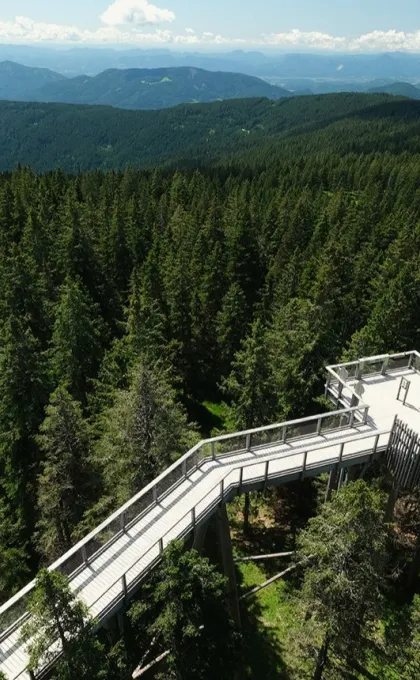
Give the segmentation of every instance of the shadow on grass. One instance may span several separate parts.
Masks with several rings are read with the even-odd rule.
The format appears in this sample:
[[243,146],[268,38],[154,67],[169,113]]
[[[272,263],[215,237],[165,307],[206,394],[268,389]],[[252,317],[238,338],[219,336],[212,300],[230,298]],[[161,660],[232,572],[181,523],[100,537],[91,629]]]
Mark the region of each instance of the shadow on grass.
[[[258,598],[253,596],[248,600],[241,602],[241,613],[243,644],[244,678],[249,678],[261,680],[288,680],[290,676],[282,656],[282,646],[275,627],[264,622],[264,611]],[[238,588],[241,589],[241,575],[239,571],[238,575]]]

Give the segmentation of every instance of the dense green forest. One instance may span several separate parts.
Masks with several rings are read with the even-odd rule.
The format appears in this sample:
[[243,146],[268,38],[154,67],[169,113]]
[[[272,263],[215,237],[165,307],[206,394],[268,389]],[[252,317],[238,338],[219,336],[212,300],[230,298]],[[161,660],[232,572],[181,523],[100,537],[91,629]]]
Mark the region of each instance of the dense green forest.
[[[417,104],[384,97],[319,98],[292,100],[280,105],[261,101],[217,104],[207,109],[177,109],[164,115],[178,121],[217,115],[222,119],[230,111],[253,116],[254,124],[276,131],[296,126],[284,145],[251,147],[201,169],[189,167],[65,174],[60,168],[44,175],[23,167],[0,176],[0,596],[2,602],[190,447],[214,429],[251,427],[320,411],[324,365],[338,359],[420,347],[420,206]],[[314,554],[325,570],[303,569],[294,585],[293,618],[313,607],[315,619],[303,618],[293,653],[280,673],[278,665],[285,639],[264,644],[280,656],[262,677],[312,678],[318,654],[325,654],[324,678],[415,678],[419,668],[418,643],[409,629],[398,648],[399,622],[390,601],[403,591],[405,622],[419,620],[419,601],[406,599],[415,592],[417,572],[407,577],[420,527],[416,497],[401,504],[397,536],[379,522],[383,481],[370,477],[353,492],[351,484],[306,524],[317,508],[318,481],[256,498],[255,518],[277,512],[288,525],[274,541],[293,540],[303,555]],[[97,640],[86,630],[79,678],[129,677],[145,643],[158,637],[161,651],[172,647],[167,678],[210,678],[223,672],[206,665],[196,632],[204,619],[213,660],[246,658],[246,677],[256,677],[251,641],[262,640],[256,610],[249,609],[242,642],[232,629],[221,595],[223,588],[211,562],[175,545],[160,573],[130,613],[132,646]],[[63,607],[69,606],[72,595],[42,572],[33,616],[42,630],[49,610],[45,595],[61,588]],[[192,577],[187,593],[200,592],[199,607],[180,599],[177,611],[168,610],[189,571],[212,585],[201,591]],[[349,523],[334,551],[325,555],[324,522],[334,525],[343,514]],[[1,127],[20,110],[22,131],[38,107],[3,104]],[[181,647],[192,630],[196,631],[190,641],[203,663],[186,669]],[[339,639],[348,623],[336,613],[354,607],[352,633],[345,650]],[[349,571],[328,590],[325,582],[338,571],[332,555],[342,554]],[[74,606],[69,632],[79,640],[84,615]],[[111,118],[113,111],[77,108],[94,125],[94,114]],[[100,656],[110,667],[86,668],[86,659]],[[57,110],[67,117],[69,107],[47,107],[43,123]],[[219,630],[210,632],[216,610],[221,621]],[[123,116],[118,127],[135,136]],[[58,154],[35,165],[60,163]],[[357,562],[362,534],[365,562]],[[65,661],[58,678],[71,677]],[[379,583],[380,597],[374,597],[371,583]],[[400,657],[410,658],[411,676]],[[349,565],[358,563],[357,582]],[[356,585],[362,600],[351,600]],[[225,662],[226,677],[232,678],[231,667]],[[254,576],[243,570],[244,582]],[[67,133],[62,127],[57,146]]]
[[54,104],[0,102],[0,170],[10,170],[20,165],[27,165],[40,172],[58,169],[73,173],[95,170],[122,170],[128,166],[151,169],[164,164],[173,169],[197,168],[209,165],[242,163],[241,156],[249,151],[245,164],[269,163],[281,156],[286,159],[292,155],[321,154],[326,150],[340,154],[353,153],[419,151],[419,122],[420,104],[415,101],[383,94],[349,94],[286,98],[276,102],[265,99],[248,99],[180,106],[160,111],[127,111],[104,107]]

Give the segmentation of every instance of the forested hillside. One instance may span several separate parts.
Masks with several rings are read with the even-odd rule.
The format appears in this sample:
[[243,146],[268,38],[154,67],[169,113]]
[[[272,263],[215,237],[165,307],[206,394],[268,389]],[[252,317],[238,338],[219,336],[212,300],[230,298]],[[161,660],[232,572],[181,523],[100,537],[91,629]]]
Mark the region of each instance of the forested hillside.
[[[194,68],[184,68],[107,70],[94,77],[81,76],[47,84],[40,88],[31,99],[35,101],[56,102],[79,104],[101,104],[126,109],[161,109],[184,103],[210,102],[220,100],[250,97],[266,97],[275,100],[292,94],[285,89],[271,85],[256,77],[235,73],[212,72]],[[30,101],[30,97],[25,96],[23,100]]]
[[[118,114],[119,132],[125,134],[133,162],[148,164],[174,150],[176,160],[199,147],[201,132],[213,125],[229,154],[205,168],[102,171],[93,169],[99,157],[78,146],[78,121],[85,120],[104,146],[115,142],[103,132],[115,114],[110,109],[1,105],[1,123],[6,147],[1,150],[3,168],[24,158],[36,167],[93,168],[70,177],[61,168],[42,176],[25,167],[0,175],[0,594],[2,602],[150,480],[213,427],[247,428],[319,412],[325,364],[339,359],[420,347],[420,274],[419,105],[382,96],[365,97],[295,99],[279,104],[263,101],[216,104],[208,108],[184,108],[144,118],[161,138],[160,152],[150,152],[136,140],[135,114]],[[177,601],[176,569],[167,590],[157,588],[132,615],[133,625],[169,601],[167,593]],[[247,144],[238,149],[237,128],[247,116],[262,144],[257,151]],[[367,491],[360,494],[360,517],[367,519],[363,504],[372,505],[372,528],[379,517],[378,502]],[[290,678],[312,678],[296,648]],[[176,121],[189,129],[190,147],[183,146],[183,133],[171,140],[166,134]],[[210,610],[221,593],[217,579],[203,566],[208,583],[214,583]],[[303,500],[292,492],[287,501],[300,518]],[[107,162],[118,167],[128,160],[121,149]],[[350,494],[336,512],[359,507]],[[128,660],[118,666],[121,679],[131,676]],[[212,667],[197,677],[195,667],[184,678],[211,678]],[[348,528],[349,542],[362,533],[361,524]],[[321,640],[321,618],[307,639]],[[289,133],[274,146],[264,135]],[[165,644],[170,639],[163,612],[160,620]],[[334,637],[335,661],[346,657]],[[305,486],[305,503],[313,499],[314,488]],[[349,678],[339,670],[327,678]],[[301,543],[311,545],[311,533]]]
[[173,167],[197,167],[217,162],[236,162],[237,155],[251,149],[246,164],[270,163],[279,156],[318,154],[326,149],[340,153],[359,152],[418,150],[420,103],[383,94],[349,94],[288,98],[275,102],[264,99],[246,99],[176,107],[168,110],[132,112],[109,108],[50,104],[0,102],[0,170],[9,170],[19,165],[29,165],[37,171],[60,169],[73,173],[86,170],[123,169],[128,166],[148,168],[163,164]]

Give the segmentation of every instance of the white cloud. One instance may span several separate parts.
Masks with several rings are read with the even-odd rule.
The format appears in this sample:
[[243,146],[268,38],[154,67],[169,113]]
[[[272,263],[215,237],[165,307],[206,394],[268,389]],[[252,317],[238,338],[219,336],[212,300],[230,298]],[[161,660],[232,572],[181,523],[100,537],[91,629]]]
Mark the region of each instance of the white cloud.
[[295,47],[336,51],[362,52],[377,51],[396,51],[400,50],[415,51],[420,51],[420,30],[411,33],[399,32],[394,30],[384,31],[374,31],[355,38],[350,38],[339,36],[334,36],[319,32],[303,32],[298,29],[294,29],[286,33],[273,33],[263,36],[263,44],[281,47]]
[[[178,34],[173,31],[156,28],[149,31],[143,27],[159,22],[170,21],[175,17],[170,10],[160,9],[144,0],[116,0],[101,17],[106,24],[92,31],[73,26],[39,22],[26,17],[17,17],[12,21],[0,21],[0,43],[31,43],[96,44],[159,45],[163,44],[217,46],[243,46],[276,47],[280,49],[305,49],[346,52],[376,52],[403,50],[420,52],[420,29],[410,33],[394,31],[375,31],[353,38],[334,36],[320,32],[303,32],[297,29],[287,32],[273,33],[250,39],[225,36],[207,31],[200,34],[187,27],[184,33]],[[104,17],[111,8],[125,9],[122,14],[110,14],[106,23]],[[130,25],[119,28],[119,24],[113,23],[125,17]],[[127,8],[131,8],[127,14]]]
[[148,0],[115,0],[100,17],[105,24],[113,26],[128,24],[139,26],[157,24],[168,22],[172,22],[175,18],[175,14],[169,9],[162,9],[148,2]]

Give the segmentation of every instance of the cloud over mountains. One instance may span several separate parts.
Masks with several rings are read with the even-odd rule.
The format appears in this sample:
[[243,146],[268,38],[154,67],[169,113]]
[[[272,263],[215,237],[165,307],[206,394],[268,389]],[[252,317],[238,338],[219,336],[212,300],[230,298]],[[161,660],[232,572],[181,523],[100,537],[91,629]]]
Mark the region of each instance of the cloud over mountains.
[[302,31],[298,29],[287,31],[274,31],[246,39],[239,36],[226,36],[208,31],[198,33],[192,28],[187,28],[183,31],[174,31],[162,26],[176,20],[175,13],[170,9],[158,6],[147,0],[114,0],[99,17],[101,23],[96,30],[90,30],[76,26],[42,22],[26,17],[18,16],[12,21],[0,21],[0,43],[51,43],[112,45],[121,44],[139,46],[161,45],[224,46],[276,47],[281,50],[320,50],[332,52],[362,52],[407,51],[420,52],[420,30],[409,32],[397,31],[393,29],[386,31],[377,30],[355,37],[336,36],[317,31]]

